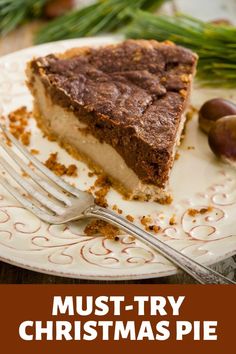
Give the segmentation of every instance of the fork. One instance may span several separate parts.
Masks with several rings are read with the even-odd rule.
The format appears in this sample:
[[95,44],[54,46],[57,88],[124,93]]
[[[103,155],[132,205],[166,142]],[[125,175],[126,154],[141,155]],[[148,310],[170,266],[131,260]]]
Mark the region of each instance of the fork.
[[[19,174],[6,159],[0,156],[0,164],[5,172],[7,172],[15,181],[30,197],[26,197],[10,184],[4,176],[0,174],[0,182],[4,188],[18,200],[24,207],[46,223],[53,224],[61,224],[85,218],[95,218],[107,221],[140,240],[157,251],[191,276],[201,284],[236,284],[236,283],[207,267],[202,265],[168,245],[150,233],[146,232],[134,224],[117,214],[106,208],[96,205],[93,196],[87,192],[81,191],[67,183],[47,168],[34,156],[4,127],[0,123],[0,127],[4,134],[18,151],[36,168],[34,170],[12,149],[1,139],[0,145],[7,154],[31,179],[33,183],[28,181]],[[35,183],[39,186],[40,190],[34,187]]]

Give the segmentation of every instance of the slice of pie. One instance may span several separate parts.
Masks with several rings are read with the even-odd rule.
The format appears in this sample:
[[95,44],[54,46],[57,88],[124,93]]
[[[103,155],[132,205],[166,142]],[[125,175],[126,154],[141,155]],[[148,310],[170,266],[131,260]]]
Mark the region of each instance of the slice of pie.
[[121,43],[98,48],[75,48],[60,54],[54,54],[32,60],[28,65],[27,69],[28,85],[34,97],[34,110],[38,125],[46,135],[56,140],[73,155],[87,162],[89,166],[108,175],[115,186],[124,194],[136,199],[166,202],[170,199],[168,189],[168,180],[173,163],[177,146],[185,123],[185,112],[191,87],[192,78],[195,71],[197,56],[188,50],[168,42],[159,43],[153,40],[128,40]]

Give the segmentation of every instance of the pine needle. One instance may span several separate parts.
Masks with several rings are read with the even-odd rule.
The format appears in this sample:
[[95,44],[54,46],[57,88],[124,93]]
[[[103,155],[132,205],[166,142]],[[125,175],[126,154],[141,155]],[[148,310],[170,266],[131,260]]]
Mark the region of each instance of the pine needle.
[[189,48],[199,55],[199,60],[197,74],[198,78],[201,79],[203,85],[213,86],[236,87],[236,27],[225,25],[206,23],[191,17],[183,15],[178,15],[173,17],[167,16],[156,16],[143,11],[137,11],[131,14],[133,21],[125,30],[126,36],[130,38],[141,38],[172,41],[178,44]]
[[74,10],[52,21],[40,30],[35,39],[35,43],[41,43],[60,40],[94,35],[103,32],[110,32],[126,24],[129,16],[125,16],[126,11],[132,12],[138,9],[148,10],[152,11],[162,5],[165,0],[101,0],[91,5],[78,10]]
[[41,13],[43,7],[48,0],[0,0],[0,36],[4,36],[11,31],[24,22],[35,17],[38,17]]

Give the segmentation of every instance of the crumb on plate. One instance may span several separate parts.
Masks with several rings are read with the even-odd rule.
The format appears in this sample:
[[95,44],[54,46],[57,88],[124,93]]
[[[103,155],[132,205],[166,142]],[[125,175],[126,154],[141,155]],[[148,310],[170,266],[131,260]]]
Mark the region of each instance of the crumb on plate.
[[130,215],[126,215],[126,219],[131,222],[134,222],[134,217]]
[[116,241],[118,240],[117,238],[120,233],[120,231],[117,227],[110,224],[102,220],[91,220],[86,226],[84,230],[84,233],[88,236],[92,236],[100,234],[105,237],[111,239],[115,239]]
[[103,207],[107,207],[108,205],[106,197],[111,187],[111,184],[108,178],[104,175],[99,175],[94,184],[94,188],[98,188],[95,192],[95,203]]
[[55,153],[51,153],[49,157],[45,162],[45,166],[55,173],[56,175],[61,176],[65,175],[68,176],[77,177],[77,166],[72,164],[68,166],[68,167],[58,161],[58,154],[57,152]]
[[175,156],[175,160],[178,160],[180,157],[180,153],[178,152],[176,152]]
[[38,155],[39,154],[39,150],[35,149],[31,149],[30,152],[30,153],[34,155]]
[[203,215],[204,214],[208,212],[211,212],[213,208],[211,207],[213,206],[207,206],[209,207],[199,209],[189,208],[188,211],[188,215],[192,217],[194,217],[199,214]]
[[176,225],[177,221],[176,220],[176,216],[177,215],[173,214],[170,219],[169,221],[169,225],[174,226],[172,225]]
[[23,106],[9,113],[7,117],[9,122],[9,129],[11,133],[16,139],[21,140],[21,141],[24,145],[28,146],[30,143],[31,132],[28,130],[26,130],[28,126],[29,119],[32,113],[30,111],[29,112],[25,106]]

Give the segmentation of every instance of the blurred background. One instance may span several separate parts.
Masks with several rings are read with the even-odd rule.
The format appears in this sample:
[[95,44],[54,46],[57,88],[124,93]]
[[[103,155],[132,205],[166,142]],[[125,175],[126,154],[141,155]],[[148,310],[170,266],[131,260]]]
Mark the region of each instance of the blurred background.
[[[228,0],[207,0],[207,7],[206,0],[148,0],[144,1],[136,0],[97,0],[4,0],[0,0],[0,56],[29,46],[36,43],[89,35],[99,34],[103,32],[107,33],[112,30],[121,30],[122,24],[120,20],[115,21],[114,29],[106,22],[100,30],[96,27],[98,23],[105,20],[110,13],[116,11],[115,16],[135,3],[141,8],[150,6],[150,12],[172,15],[176,12],[180,12],[206,21],[226,19],[232,23],[236,24],[236,1]],[[100,15],[96,5],[108,2],[108,7]],[[81,9],[91,5],[95,6],[88,14],[80,14]],[[73,17],[67,18],[66,17],[73,12]],[[121,4],[121,9],[116,10],[119,4]],[[51,28],[46,28],[47,24],[50,24]],[[57,25],[58,17],[60,17],[60,21]],[[83,22],[87,22],[84,29]]]

